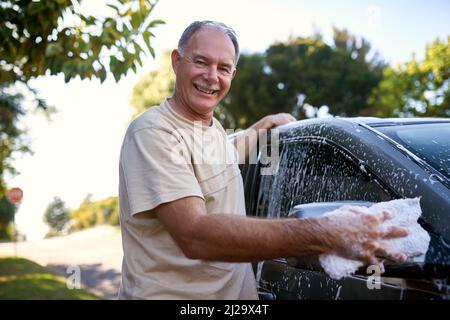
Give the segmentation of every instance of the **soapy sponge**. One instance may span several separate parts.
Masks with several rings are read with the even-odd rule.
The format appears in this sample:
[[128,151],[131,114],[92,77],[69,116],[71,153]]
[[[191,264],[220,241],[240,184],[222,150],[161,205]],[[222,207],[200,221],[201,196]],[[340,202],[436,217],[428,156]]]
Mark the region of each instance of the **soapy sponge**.
[[[405,253],[408,258],[426,254],[430,240],[429,234],[418,224],[417,220],[421,215],[420,198],[412,198],[408,199],[402,199],[379,203],[375,204],[368,208],[364,207],[359,207],[366,212],[373,214],[379,214],[385,210],[392,212],[392,218],[387,220],[383,223],[383,227],[387,229],[392,226],[398,226],[407,228],[409,233],[406,237],[383,240],[380,243],[391,249]],[[344,258],[333,254],[325,254],[319,256],[319,260],[322,267],[330,277],[337,280],[349,276],[363,266],[363,262]],[[340,213],[339,209],[325,215],[335,215]]]

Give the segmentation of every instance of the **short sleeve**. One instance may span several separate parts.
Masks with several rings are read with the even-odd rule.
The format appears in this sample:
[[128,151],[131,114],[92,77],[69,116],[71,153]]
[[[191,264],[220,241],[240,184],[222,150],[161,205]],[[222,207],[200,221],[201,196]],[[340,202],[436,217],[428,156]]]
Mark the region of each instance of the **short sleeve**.
[[120,158],[120,167],[122,171],[131,215],[152,209],[161,204],[190,196],[196,196],[204,199],[202,192],[190,161],[190,155],[186,144],[180,137],[160,129],[148,128],[139,130],[129,135],[123,145]]

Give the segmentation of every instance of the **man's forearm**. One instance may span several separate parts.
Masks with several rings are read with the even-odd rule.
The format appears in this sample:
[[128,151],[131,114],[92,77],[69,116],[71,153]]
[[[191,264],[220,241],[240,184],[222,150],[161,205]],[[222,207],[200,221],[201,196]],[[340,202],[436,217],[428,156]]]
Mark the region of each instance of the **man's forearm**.
[[187,246],[185,252],[190,258],[208,260],[236,262],[268,260],[273,258],[316,254],[330,251],[325,245],[327,241],[318,237],[325,235],[321,226],[321,219],[282,219],[278,220],[236,217],[231,215],[219,214],[198,216],[194,228],[186,240]]
[[273,125],[270,120],[270,117],[265,117],[260,120],[236,136],[236,138],[232,141],[234,145],[237,149],[239,154],[239,163],[243,163],[250,153],[255,149],[258,142],[259,135],[261,134],[260,130],[265,129],[270,129]]

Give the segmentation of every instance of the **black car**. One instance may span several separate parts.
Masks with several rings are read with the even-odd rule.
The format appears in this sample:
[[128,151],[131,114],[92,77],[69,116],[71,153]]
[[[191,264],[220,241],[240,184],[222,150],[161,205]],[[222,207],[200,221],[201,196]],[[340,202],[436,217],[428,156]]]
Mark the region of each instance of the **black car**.
[[[390,119],[368,118],[327,118],[299,121],[279,128],[279,160],[275,174],[263,175],[260,171],[269,165],[259,159],[257,163],[241,165],[241,171],[245,186],[247,214],[263,218],[307,217],[319,215],[345,204],[363,205],[396,199],[420,197],[422,212],[419,222],[432,238],[426,255],[412,259],[402,264],[385,262],[385,271],[378,280],[374,279],[365,266],[352,276],[339,280],[332,280],[321,268],[316,257],[290,257],[260,262],[254,265],[260,299],[450,299],[450,284],[448,279],[450,275],[450,119]],[[261,148],[275,147],[274,140]],[[376,280],[378,286],[368,285]]]

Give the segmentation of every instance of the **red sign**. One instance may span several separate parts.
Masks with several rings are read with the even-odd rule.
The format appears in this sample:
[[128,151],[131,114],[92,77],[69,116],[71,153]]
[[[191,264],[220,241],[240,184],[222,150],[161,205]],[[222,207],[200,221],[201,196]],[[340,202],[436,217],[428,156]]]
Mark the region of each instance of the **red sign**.
[[6,195],[7,199],[12,203],[19,203],[22,199],[23,195],[23,191],[19,188],[13,188],[9,190]]

